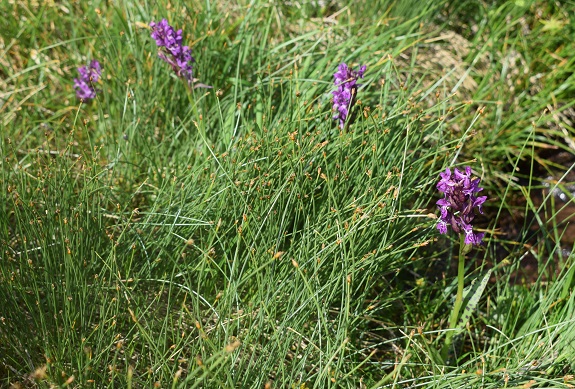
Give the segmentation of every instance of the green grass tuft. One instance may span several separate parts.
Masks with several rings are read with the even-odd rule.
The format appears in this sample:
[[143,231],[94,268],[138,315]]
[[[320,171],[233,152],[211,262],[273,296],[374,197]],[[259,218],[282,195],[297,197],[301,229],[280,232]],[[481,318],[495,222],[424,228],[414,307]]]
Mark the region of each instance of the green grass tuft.
[[[574,384],[573,217],[574,110],[573,105],[573,4],[556,5],[534,0],[505,2],[332,1],[284,2],[27,2],[0,2],[0,14],[8,16],[0,37],[0,386],[27,387],[273,387],[281,388],[480,387],[569,387]],[[467,165],[481,178],[488,200],[477,227],[486,233],[486,243],[466,256],[466,286],[492,272],[482,297],[473,296],[474,313],[444,359],[440,356],[456,289],[457,236],[440,236],[435,227],[438,173],[447,167]],[[195,77],[214,88],[190,90],[159,57],[147,25],[164,17],[184,32],[184,41],[193,48]],[[350,123],[341,131],[331,116],[333,74],[340,62],[368,65]],[[96,100],[82,103],[73,96],[76,68],[95,58],[104,66]]]

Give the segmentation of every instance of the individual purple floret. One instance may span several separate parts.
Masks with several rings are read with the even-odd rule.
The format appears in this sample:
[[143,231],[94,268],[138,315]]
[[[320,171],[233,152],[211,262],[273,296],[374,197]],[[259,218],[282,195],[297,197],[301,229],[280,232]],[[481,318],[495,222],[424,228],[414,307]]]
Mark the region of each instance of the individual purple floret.
[[463,231],[465,234],[465,244],[479,245],[485,233],[474,233],[472,223],[475,217],[474,208],[477,207],[478,211],[483,214],[482,205],[485,201],[487,197],[483,196],[476,197],[476,193],[484,189],[479,187],[480,179],[471,177],[471,168],[467,166],[464,173],[454,168],[453,176],[449,168],[440,174],[441,179],[437,185],[437,189],[444,194],[444,197],[436,202],[440,210],[440,216],[437,227],[441,234],[446,234],[449,225],[457,235]]
[[196,61],[191,54],[191,49],[187,46],[182,46],[182,30],[175,31],[173,27],[169,25],[167,19],[162,19],[159,23],[151,22],[150,26],[152,29],[151,37],[156,41],[157,46],[161,48],[158,56],[170,65],[177,75],[186,79],[190,85],[193,80],[193,74],[192,63]]
[[96,97],[96,90],[94,86],[97,82],[101,74],[101,67],[100,63],[96,60],[92,60],[89,65],[78,68],[78,70],[80,77],[74,79],[74,87],[76,90],[76,94],[79,99],[85,100],[92,99]]
[[345,122],[351,108],[354,104],[358,86],[357,81],[358,78],[363,78],[366,67],[364,64],[358,71],[351,70],[345,63],[341,63],[338,67],[338,71],[334,75],[336,90],[332,92],[334,96],[333,105],[333,110],[335,111],[334,120],[339,120],[340,128],[344,129]]

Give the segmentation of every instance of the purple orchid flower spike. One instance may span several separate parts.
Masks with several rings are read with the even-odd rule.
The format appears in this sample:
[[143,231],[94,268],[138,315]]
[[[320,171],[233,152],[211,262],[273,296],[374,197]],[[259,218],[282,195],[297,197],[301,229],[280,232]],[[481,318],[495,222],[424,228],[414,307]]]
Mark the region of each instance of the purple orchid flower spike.
[[96,60],[92,60],[89,65],[78,68],[78,72],[80,75],[80,77],[74,79],[74,89],[76,89],[76,94],[78,98],[85,101],[96,97],[96,93],[97,91],[94,86],[98,81],[101,75],[101,67],[100,63]]
[[339,126],[343,129],[347,118],[352,107],[355,103],[355,99],[358,87],[361,85],[356,83],[358,78],[363,78],[366,68],[365,64],[357,71],[351,70],[345,63],[341,63],[338,67],[337,71],[334,75],[334,83],[337,89],[331,93],[334,95],[333,104],[333,110],[335,114],[333,117],[334,120],[339,120]]
[[168,22],[166,19],[162,19],[159,23],[151,22],[150,26],[152,30],[151,37],[155,40],[157,45],[160,49],[158,56],[170,65],[177,76],[185,79],[192,88],[213,88],[210,86],[199,83],[193,84],[198,80],[193,78],[193,69],[192,65],[195,61],[192,55],[191,48],[182,44],[183,38],[183,34],[181,29],[176,31]]
[[437,224],[437,228],[441,234],[446,234],[449,226],[457,234],[461,233],[465,234],[464,244],[480,245],[485,233],[480,233],[474,232],[472,224],[475,217],[474,209],[477,208],[479,213],[483,213],[482,206],[486,200],[487,196],[476,196],[483,188],[479,188],[480,178],[473,178],[471,169],[468,165],[463,172],[455,168],[453,175],[448,167],[440,176],[440,180],[437,185],[437,189],[444,194],[444,198],[440,199],[436,203],[440,210],[440,216]]

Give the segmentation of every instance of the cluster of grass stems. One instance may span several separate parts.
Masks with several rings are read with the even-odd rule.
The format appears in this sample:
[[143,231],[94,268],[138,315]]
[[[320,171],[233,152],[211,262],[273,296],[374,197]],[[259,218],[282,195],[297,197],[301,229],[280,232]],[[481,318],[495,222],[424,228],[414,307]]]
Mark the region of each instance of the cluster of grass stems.
[[[549,156],[560,154],[573,161],[575,5],[533,0],[504,2],[338,1],[247,2],[125,1],[38,2],[17,0],[0,3],[3,24],[0,40],[0,386],[26,387],[329,388],[573,387],[575,380],[574,257],[561,210],[570,205],[569,179],[572,166]],[[440,236],[435,227],[437,174],[446,167],[472,165],[489,197],[478,228],[487,232],[486,244],[466,254],[466,285],[491,273],[474,310],[442,355],[455,293],[458,236]],[[147,23],[164,17],[183,32],[195,55],[194,75],[215,88],[189,90],[157,56]],[[341,131],[331,117],[332,74],[340,62],[368,65],[351,122]],[[75,99],[71,81],[77,68],[95,57],[104,66],[97,99],[86,104]],[[569,198],[560,203],[553,194],[559,190]]]

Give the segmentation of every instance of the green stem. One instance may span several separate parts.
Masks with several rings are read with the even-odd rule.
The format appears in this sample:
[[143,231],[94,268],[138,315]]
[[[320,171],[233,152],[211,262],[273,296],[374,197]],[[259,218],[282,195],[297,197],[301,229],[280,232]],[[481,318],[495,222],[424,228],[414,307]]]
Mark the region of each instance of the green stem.
[[464,235],[462,234],[460,238],[459,258],[458,265],[458,285],[456,297],[454,305],[454,309],[450,318],[450,327],[453,328],[455,327],[459,318],[459,313],[463,300],[464,278],[464,266],[465,256],[464,251],[465,247],[464,240]]
[[441,351],[442,356],[444,360],[446,359],[448,350],[451,344],[453,335],[455,334],[455,327],[459,318],[459,314],[463,301],[464,278],[465,262],[465,252],[466,246],[464,240],[465,235],[461,234],[460,239],[458,262],[458,284],[456,297],[453,310],[450,317],[449,324],[450,330],[447,334],[445,343]]

